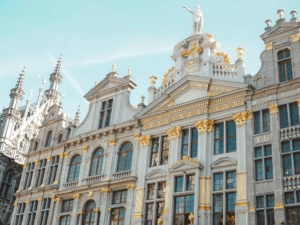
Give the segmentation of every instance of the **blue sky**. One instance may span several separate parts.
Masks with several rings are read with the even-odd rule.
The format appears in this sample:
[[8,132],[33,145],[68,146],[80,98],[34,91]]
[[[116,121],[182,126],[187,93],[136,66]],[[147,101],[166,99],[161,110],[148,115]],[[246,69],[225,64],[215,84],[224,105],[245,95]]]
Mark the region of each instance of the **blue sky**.
[[192,9],[199,3],[204,16],[204,22],[203,33],[211,33],[221,45],[220,51],[226,51],[233,62],[236,58],[236,48],[240,46],[245,47],[246,74],[254,75],[259,69],[261,65],[259,57],[264,48],[260,35],[264,33],[265,19],[271,19],[273,26],[278,17],[276,12],[280,8],[285,9],[285,18],[289,20],[291,10],[300,11],[299,0],[226,0],[204,1],[188,0],[184,1],[174,0],[121,1],[113,0],[108,1],[98,0],[53,0],[49,1],[31,0],[0,0],[0,107],[7,107],[9,103],[9,92],[14,86],[23,67],[26,66],[26,77],[24,87],[26,94],[22,104],[29,97],[30,87],[34,92],[32,100],[36,100],[41,82],[37,76],[47,79],[45,88],[49,88],[49,76],[53,71],[60,54],[63,54],[63,66],[62,70],[63,80],[58,89],[66,94],[64,106],[64,112],[74,117],[78,106],[81,105],[81,121],[88,110],[88,103],[83,97],[94,85],[95,81],[101,81],[110,70],[113,63],[117,63],[117,70],[122,78],[127,74],[127,69],[131,68],[134,79],[138,86],[131,94],[131,103],[137,105],[140,101],[141,94],[147,96],[147,89],[149,85],[149,77],[154,73],[158,78],[157,86],[160,85],[164,73],[174,65],[171,56],[174,45],[191,34],[191,16],[181,5],[186,5]]

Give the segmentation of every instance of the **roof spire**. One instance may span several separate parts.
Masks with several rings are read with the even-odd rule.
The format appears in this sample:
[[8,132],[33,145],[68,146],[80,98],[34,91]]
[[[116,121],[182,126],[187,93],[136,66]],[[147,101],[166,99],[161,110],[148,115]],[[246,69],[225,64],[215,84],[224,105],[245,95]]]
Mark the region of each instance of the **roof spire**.
[[80,104],[79,107],[76,113],[74,120],[74,124],[77,125],[80,123],[80,112],[81,114],[80,108]]
[[62,61],[62,55],[61,53],[59,60],[57,62],[54,72],[57,74],[61,73],[60,72]]
[[19,76],[17,83],[15,88],[18,89],[22,90],[23,86],[24,79],[25,75],[25,67],[24,67],[20,75]]

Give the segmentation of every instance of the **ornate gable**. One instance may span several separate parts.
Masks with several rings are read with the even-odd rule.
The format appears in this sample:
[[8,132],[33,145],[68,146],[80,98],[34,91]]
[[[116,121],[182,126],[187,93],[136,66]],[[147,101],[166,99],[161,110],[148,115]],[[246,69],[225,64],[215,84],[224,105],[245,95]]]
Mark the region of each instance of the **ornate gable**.
[[291,30],[299,27],[299,25],[298,23],[282,22],[267,30],[261,37],[263,39],[280,34],[284,32],[286,33],[295,32]]

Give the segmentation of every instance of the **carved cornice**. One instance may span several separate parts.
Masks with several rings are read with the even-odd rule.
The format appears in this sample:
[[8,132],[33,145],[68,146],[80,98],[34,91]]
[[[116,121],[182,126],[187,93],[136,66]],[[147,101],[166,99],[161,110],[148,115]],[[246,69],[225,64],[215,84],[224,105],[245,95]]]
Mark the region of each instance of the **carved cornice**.
[[82,149],[83,153],[86,153],[88,151],[89,147],[90,146],[83,146]]
[[139,140],[141,136],[141,135],[140,131],[139,133],[134,134],[134,138],[135,140]]
[[203,120],[195,123],[196,128],[198,129],[198,133],[202,134],[206,132],[211,132],[214,124],[214,120],[213,120],[205,119],[207,120]]
[[169,140],[176,139],[180,137],[182,128],[179,126],[178,126],[168,129],[167,133],[168,135]]
[[105,188],[101,190],[101,193],[110,193],[111,191],[111,189],[107,188]]
[[135,184],[128,184],[127,187],[127,189],[135,189],[136,188]]
[[233,114],[233,120],[235,121],[236,125],[236,126],[241,127],[245,125],[247,121],[247,120],[251,120],[252,118],[252,111],[250,110],[248,111],[246,111],[235,114]]
[[274,114],[278,112],[278,105],[279,104],[275,103],[273,104],[272,104],[268,106],[270,113],[270,114]]
[[150,145],[151,141],[151,135],[144,135],[146,136],[141,136],[139,139],[139,140],[141,147],[145,147]]
[[116,138],[111,139],[109,141],[109,145],[112,146],[116,146],[118,141]]

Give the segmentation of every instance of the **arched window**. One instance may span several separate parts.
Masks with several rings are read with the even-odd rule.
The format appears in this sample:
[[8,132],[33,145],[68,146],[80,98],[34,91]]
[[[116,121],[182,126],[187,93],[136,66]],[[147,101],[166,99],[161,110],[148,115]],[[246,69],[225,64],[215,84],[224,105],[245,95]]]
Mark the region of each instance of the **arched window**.
[[127,142],[123,144],[120,150],[118,159],[117,172],[119,172],[129,170],[131,169],[132,158],[133,146],[131,142]]
[[47,135],[45,146],[45,147],[49,147],[51,143],[52,137],[52,131],[49,131]]
[[60,133],[58,137],[58,139],[57,143],[61,143],[62,141],[62,135],[64,134]]
[[38,142],[37,140],[34,144],[33,152],[34,151],[36,151],[38,147]]
[[84,211],[84,215],[82,225],[94,225],[95,215],[94,209],[96,208],[96,205],[94,201],[91,201],[87,203]]
[[71,132],[71,128],[68,128],[67,131],[67,135],[66,139],[68,139],[70,136]]
[[4,197],[3,198],[11,200],[12,199],[8,199],[10,198],[10,193],[9,193],[11,188],[11,184],[13,176],[13,174],[14,174],[12,170],[8,170],[4,172],[3,175],[2,181],[0,189],[0,197]]
[[101,148],[96,149],[92,157],[92,160],[90,172],[90,176],[98,175],[102,174],[102,170],[104,157],[104,152],[103,148],[99,147]]
[[79,174],[80,170],[81,161],[81,157],[80,155],[76,155],[72,160],[70,165],[68,177],[67,182],[78,181]]

